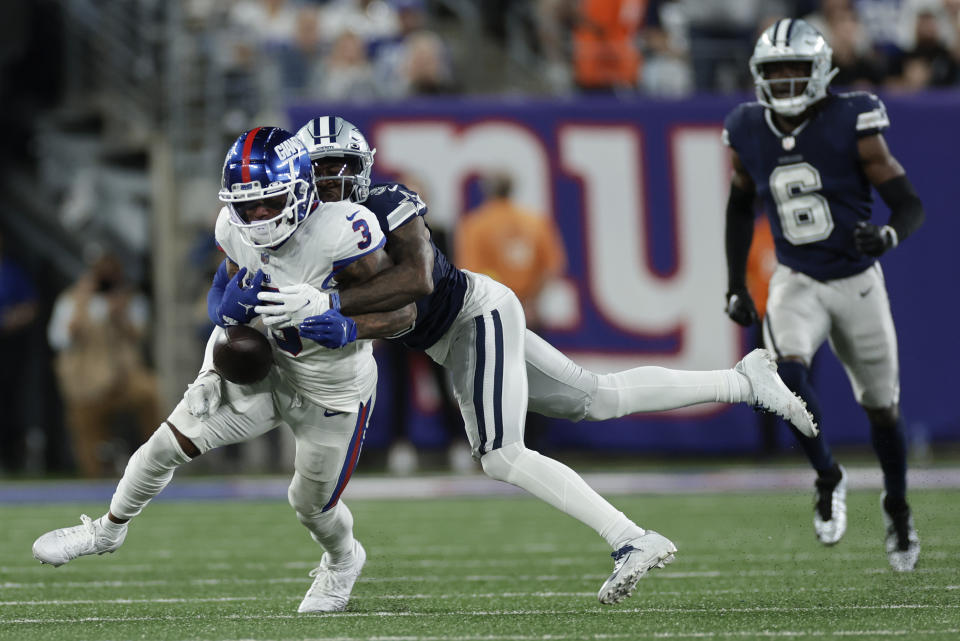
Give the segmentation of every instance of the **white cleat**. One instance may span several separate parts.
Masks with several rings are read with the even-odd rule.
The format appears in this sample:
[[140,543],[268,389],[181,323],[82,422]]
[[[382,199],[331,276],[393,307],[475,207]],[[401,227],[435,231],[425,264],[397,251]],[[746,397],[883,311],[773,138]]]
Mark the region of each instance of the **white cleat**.
[[815,482],[816,490],[816,500],[814,512],[814,527],[817,538],[823,544],[828,546],[836,544],[841,539],[845,532],[847,524],[846,503],[847,477],[845,470],[842,466],[838,466],[841,475],[839,480],[818,478]]
[[775,359],[771,353],[764,349],[755,349],[741,360],[734,369],[745,376],[750,382],[754,394],[753,405],[773,413],[788,421],[807,437],[815,437],[819,432],[813,417],[806,408],[806,403],[789,389],[779,376]]
[[355,540],[353,560],[342,567],[334,567],[328,564],[328,554],[324,554],[318,567],[310,572],[310,576],[315,577],[314,581],[298,608],[298,613],[321,612],[338,612],[346,609],[353,587],[366,561],[366,554],[362,545]]
[[74,559],[84,555],[111,553],[121,546],[127,534],[127,527],[125,523],[116,535],[106,533],[98,518],[95,522],[86,515],[81,515],[82,525],[53,530],[42,535],[34,543],[32,549],[34,557],[43,563],[56,567],[66,564]]
[[672,542],[655,531],[647,530],[644,535],[632,540],[611,554],[615,561],[615,566],[612,574],[602,586],[598,594],[599,601],[604,604],[616,604],[629,597],[633,592],[639,580],[651,569],[662,568],[673,561],[677,548]]
[[895,571],[902,572],[913,571],[918,560],[920,549],[919,538],[914,526],[912,516],[908,507],[904,505],[902,509],[893,514],[888,512],[885,500],[886,493],[882,494],[881,499],[883,520],[886,530],[885,545],[890,565]]

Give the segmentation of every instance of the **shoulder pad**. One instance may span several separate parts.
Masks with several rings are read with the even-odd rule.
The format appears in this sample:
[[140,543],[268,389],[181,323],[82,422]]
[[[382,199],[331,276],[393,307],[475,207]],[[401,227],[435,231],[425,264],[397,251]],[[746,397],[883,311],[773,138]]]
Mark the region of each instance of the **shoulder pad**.
[[737,105],[727,116],[724,121],[724,126],[722,134],[722,140],[725,145],[736,149],[739,143],[742,139],[742,132],[746,126],[749,130],[749,121],[756,117],[758,113],[762,117],[763,106],[756,102],[749,102]]
[[889,127],[890,123],[885,106],[877,95],[866,92],[859,91],[842,94],[836,96],[843,102],[846,109],[856,116],[855,127],[858,137],[878,133]]
[[380,219],[386,222],[387,228],[391,231],[400,226],[415,216],[425,216],[427,212],[427,206],[416,192],[399,183],[387,183],[375,185],[371,189],[368,197],[363,204],[368,208]]

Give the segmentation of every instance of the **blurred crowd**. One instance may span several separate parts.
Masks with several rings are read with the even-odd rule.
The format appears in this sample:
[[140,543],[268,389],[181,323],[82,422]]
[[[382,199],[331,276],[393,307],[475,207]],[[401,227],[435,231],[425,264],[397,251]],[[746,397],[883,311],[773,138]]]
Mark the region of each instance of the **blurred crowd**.
[[240,0],[228,3],[215,0],[194,1],[195,14],[214,32],[224,67],[230,69],[238,95],[256,85],[261,94],[285,103],[294,100],[383,100],[416,96],[518,89],[484,85],[477,63],[479,51],[463,50],[463,28],[443,31],[443,17],[468,4],[480,20],[484,45],[492,52],[504,52],[504,82],[508,85],[511,66],[521,65],[533,76],[518,90],[561,94],[575,92],[632,92],[658,96],[681,96],[696,92],[736,92],[752,87],[747,62],[758,34],[780,17],[805,18],[823,32],[831,44],[840,73],[834,85],[848,87],[879,87],[907,91],[957,85],[960,54],[960,0],[458,0]]

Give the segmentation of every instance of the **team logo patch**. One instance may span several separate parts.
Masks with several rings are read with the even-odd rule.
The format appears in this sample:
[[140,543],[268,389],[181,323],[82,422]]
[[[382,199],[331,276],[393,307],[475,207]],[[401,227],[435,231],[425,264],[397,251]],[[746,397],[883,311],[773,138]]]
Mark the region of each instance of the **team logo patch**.
[[274,149],[280,161],[284,161],[298,153],[302,147],[296,138],[291,138],[277,145]]

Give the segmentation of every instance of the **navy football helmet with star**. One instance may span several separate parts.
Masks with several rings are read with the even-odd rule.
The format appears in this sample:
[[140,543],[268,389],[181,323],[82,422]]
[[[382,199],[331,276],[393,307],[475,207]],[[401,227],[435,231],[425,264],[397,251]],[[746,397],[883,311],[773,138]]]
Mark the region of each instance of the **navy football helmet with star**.
[[[228,206],[231,216],[230,223],[240,228],[242,241],[254,248],[273,247],[290,237],[301,223],[318,205],[309,154],[298,138],[289,132],[277,127],[257,127],[241,134],[227,152],[222,171],[222,183],[218,198]],[[261,207],[277,214],[271,217],[253,216]]]

